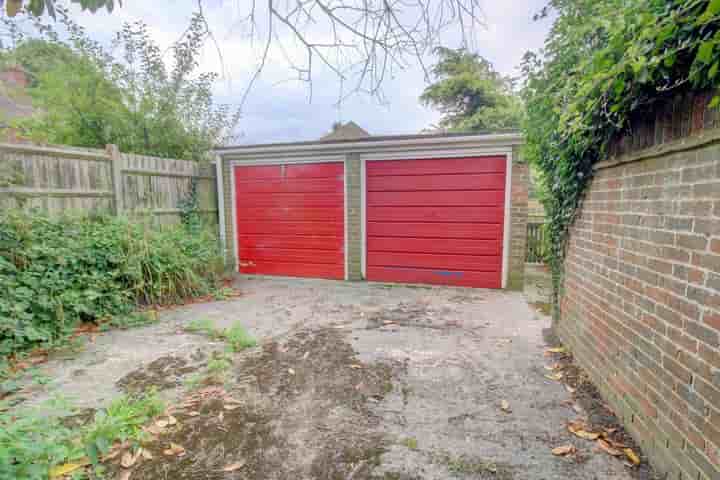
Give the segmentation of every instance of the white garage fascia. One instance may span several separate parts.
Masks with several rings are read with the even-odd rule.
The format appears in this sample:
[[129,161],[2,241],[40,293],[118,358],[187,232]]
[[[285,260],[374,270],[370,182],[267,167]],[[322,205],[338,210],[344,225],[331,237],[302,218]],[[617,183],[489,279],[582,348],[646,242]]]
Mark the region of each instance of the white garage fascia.
[[513,156],[512,147],[505,148],[472,148],[445,150],[399,151],[393,152],[360,154],[361,164],[361,237],[362,241],[361,258],[362,278],[367,279],[367,231],[366,220],[367,216],[366,161],[399,160],[415,160],[419,159],[477,157],[477,161],[483,161],[482,157],[495,156],[506,156],[506,166],[504,216],[502,264],[501,273],[501,288],[506,289],[509,272],[510,239],[511,231],[511,205],[512,197],[511,193]]

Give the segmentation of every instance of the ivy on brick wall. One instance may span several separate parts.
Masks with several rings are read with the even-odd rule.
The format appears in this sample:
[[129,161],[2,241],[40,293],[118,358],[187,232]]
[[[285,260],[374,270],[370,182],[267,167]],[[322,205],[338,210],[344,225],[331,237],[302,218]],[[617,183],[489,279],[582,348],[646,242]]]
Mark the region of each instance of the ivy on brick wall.
[[[527,109],[525,131],[527,139],[526,155],[540,173],[542,200],[546,209],[551,247],[550,258],[556,295],[559,290],[567,233],[592,174],[592,165],[605,157],[612,139],[628,132],[631,118],[640,112],[652,110],[653,106],[681,92],[716,89],[720,84],[720,0],[553,0],[537,17],[555,18],[543,51],[527,54],[522,65],[527,79],[523,93]],[[715,96],[710,103],[711,108],[719,106],[720,98]]]

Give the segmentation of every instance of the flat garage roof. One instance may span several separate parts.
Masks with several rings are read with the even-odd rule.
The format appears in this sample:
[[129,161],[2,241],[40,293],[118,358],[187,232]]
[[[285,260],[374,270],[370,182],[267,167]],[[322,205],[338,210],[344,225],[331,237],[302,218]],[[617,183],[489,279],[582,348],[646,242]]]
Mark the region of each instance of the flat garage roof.
[[490,133],[486,132],[476,133],[452,133],[372,136],[364,138],[354,139],[326,140],[243,145],[223,147],[215,149],[216,154],[225,158],[241,158],[249,155],[260,154],[302,154],[325,153],[344,153],[361,152],[412,147],[437,147],[454,148],[491,147],[505,147],[523,144],[523,138],[520,132],[510,131],[511,132]]

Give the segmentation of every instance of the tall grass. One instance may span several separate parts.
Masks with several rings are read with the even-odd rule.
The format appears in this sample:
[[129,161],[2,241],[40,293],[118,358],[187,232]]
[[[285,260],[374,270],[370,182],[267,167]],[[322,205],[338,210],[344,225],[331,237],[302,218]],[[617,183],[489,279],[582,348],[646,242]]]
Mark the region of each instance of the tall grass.
[[182,225],[159,229],[143,222],[103,215],[94,217],[67,215],[52,218],[41,212],[5,211],[0,213],[0,356],[41,343],[53,341],[68,333],[79,321],[101,321],[117,315],[123,315],[142,305],[175,303],[189,297],[207,294],[215,288],[223,269],[217,238],[210,231],[200,228],[189,229]]

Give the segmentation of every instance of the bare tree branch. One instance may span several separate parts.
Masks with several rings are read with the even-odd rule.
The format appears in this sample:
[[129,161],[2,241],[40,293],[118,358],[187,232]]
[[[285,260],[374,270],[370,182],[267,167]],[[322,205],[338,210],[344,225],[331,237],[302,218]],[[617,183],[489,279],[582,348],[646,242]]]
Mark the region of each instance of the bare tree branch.
[[[351,80],[355,87],[340,93],[339,102],[360,91],[382,100],[382,86],[389,74],[396,70],[404,69],[411,63],[418,63],[428,79],[424,56],[432,49],[440,45],[445,37],[448,44],[457,43],[466,48],[473,48],[476,29],[484,25],[480,0],[264,0],[252,0],[233,28],[242,27],[248,30],[251,42],[262,39],[259,59],[242,96],[242,106],[268,63],[272,48],[276,44],[290,68],[298,73],[298,80],[307,82],[311,100],[313,80],[319,65],[336,76],[340,84],[345,85]],[[304,52],[303,59],[288,53],[287,46],[297,47]],[[197,0],[200,13],[204,15],[203,0]]]

